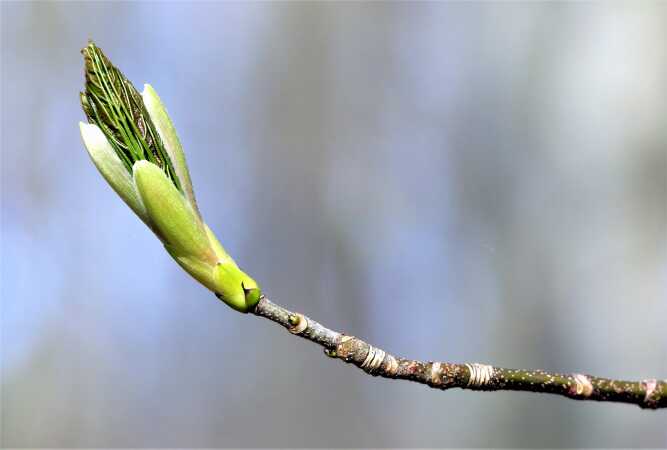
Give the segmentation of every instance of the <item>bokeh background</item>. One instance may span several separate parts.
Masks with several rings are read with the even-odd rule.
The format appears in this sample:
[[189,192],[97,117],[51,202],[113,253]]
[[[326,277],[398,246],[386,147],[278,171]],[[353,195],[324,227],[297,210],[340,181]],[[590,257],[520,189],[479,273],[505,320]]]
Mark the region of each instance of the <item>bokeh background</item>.
[[77,123],[84,118],[77,99],[83,83],[80,49],[92,37],[139,88],[147,81],[154,85],[168,106],[184,143],[201,211],[232,254],[275,301],[403,356],[586,373],[629,379],[667,376],[667,3],[166,3],[2,3],[2,243],[1,442],[2,447],[667,447],[667,412],[642,411],[634,406],[575,402],[557,397],[518,393],[440,392],[409,383],[377,379],[323,356],[320,349],[263,320],[233,312],[185,275],[96,172],[81,144]]

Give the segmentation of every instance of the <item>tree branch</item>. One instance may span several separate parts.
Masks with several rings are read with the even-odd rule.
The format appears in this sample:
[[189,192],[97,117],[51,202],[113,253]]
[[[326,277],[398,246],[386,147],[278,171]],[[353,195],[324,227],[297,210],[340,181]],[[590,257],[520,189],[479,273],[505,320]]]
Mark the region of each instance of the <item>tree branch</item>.
[[280,324],[294,334],[322,346],[327,356],[341,359],[358,367],[371,375],[394,379],[403,379],[425,384],[431,387],[444,390],[454,388],[486,391],[509,390],[556,394],[578,400],[590,400],[628,403],[637,404],[640,408],[655,409],[667,407],[667,380],[649,379],[635,382],[608,379],[581,374],[561,374],[535,370],[506,369],[478,363],[461,364],[441,362],[426,362],[396,357],[355,337],[334,331],[303,315],[289,311],[263,296],[251,313]]

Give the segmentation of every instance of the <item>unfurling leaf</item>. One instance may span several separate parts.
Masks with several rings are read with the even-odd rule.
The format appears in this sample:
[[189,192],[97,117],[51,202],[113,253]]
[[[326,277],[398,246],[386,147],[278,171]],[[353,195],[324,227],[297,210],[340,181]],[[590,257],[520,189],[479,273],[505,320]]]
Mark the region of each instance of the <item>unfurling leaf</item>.
[[261,291],[256,282],[238,267],[203,220],[197,206],[183,150],[172,122],[160,98],[150,85],[146,85],[143,94],[139,94],[126,77],[112,64],[95,44],[91,42],[83,51],[85,66],[86,89],[80,96],[82,107],[90,123],[80,125],[83,140],[92,160],[102,175],[115,191],[159,238],[170,255],[182,268],[227,304],[238,311],[246,312],[253,308],[260,299]]

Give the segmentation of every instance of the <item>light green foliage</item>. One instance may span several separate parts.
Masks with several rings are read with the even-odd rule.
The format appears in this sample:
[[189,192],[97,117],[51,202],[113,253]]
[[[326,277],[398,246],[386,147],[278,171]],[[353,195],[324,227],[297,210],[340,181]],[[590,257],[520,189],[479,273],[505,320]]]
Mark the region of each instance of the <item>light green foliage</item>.
[[238,267],[203,220],[197,207],[183,150],[170,117],[156,92],[150,85],[146,85],[143,94],[139,94],[129,81],[111,64],[98,47],[91,43],[83,51],[86,67],[86,91],[81,94],[81,102],[90,124],[80,123],[82,138],[92,160],[102,175],[115,191],[159,238],[168,252],[183,269],[235,310],[246,312],[255,306],[261,294],[261,290],[255,281]]

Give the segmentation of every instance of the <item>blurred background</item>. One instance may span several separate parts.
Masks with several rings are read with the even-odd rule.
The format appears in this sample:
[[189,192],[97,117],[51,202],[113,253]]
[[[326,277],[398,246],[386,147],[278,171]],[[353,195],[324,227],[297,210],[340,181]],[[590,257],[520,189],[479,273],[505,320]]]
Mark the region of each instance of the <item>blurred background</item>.
[[402,356],[592,374],[626,379],[667,378],[667,3],[188,3],[2,3],[2,186],[1,447],[666,447],[667,411],[643,411],[634,406],[577,402],[552,396],[521,393],[438,392],[415,384],[373,378],[323,355],[321,349],[262,319],[233,312],[180,270],[157,241],[103,181],[84,151],[76,124],[84,118],[77,97],[84,84],[80,50],[91,37],[140,89],[149,81],[167,104],[185,147],[200,209],[229,251],[276,302]]

